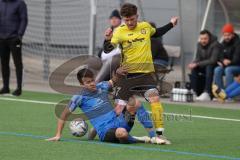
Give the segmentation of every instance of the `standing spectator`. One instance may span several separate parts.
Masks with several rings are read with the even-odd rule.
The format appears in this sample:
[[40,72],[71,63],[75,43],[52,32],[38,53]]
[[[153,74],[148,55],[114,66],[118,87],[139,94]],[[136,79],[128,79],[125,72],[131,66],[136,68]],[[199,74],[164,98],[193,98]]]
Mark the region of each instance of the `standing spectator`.
[[233,75],[236,73],[240,73],[240,40],[237,34],[235,33],[234,32],[234,28],[232,24],[227,24],[223,27],[222,31],[223,35],[223,40],[222,44],[223,50],[223,56],[219,59],[218,63],[218,67],[215,68],[214,73],[214,83],[222,89],[224,89],[223,78],[224,74],[226,77],[226,84],[227,88],[233,81],[234,77]]
[[[101,49],[98,55],[100,59],[101,58],[103,64],[99,72],[96,77],[96,82],[99,82],[109,80],[111,76],[111,71],[116,70],[120,63],[121,55],[120,57],[121,49],[118,47],[117,47],[109,53],[105,53],[102,48],[102,51]],[[120,26],[122,21],[121,22],[121,17],[119,12],[116,8],[115,10],[113,10],[109,18],[110,28],[113,30],[119,26]]]
[[[211,87],[213,79],[213,72],[214,68],[217,63],[217,61],[219,54],[221,50],[220,48],[220,44],[218,43],[217,38],[213,35],[207,30],[204,30],[200,32],[199,41],[197,48],[197,54],[195,60],[191,63],[188,66],[191,71],[190,77],[191,85],[197,96],[196,100],[203,101],[210,101],[211,99]],[[201,88],[200,91],[198,86],[201,84],[205,84],[202,86],[204,87],[203,92],[202,92]],[[204,82],[201,82],[203,79],[204,76]]]
[[24,1],[22,0],[0,0],[0,52],[1,64],[3,83],[3,88],[0,90],[0,94],[5,94],[10,92],[9,86],[10,70],[9,64],[10,58],[10,52],[12,53],[13,61],[15,65],[16,70],[17,84],[17,88],[12,94],[15,96],[20,96],[22,92],[22,76],[23,72],[22,55],[21,51],[22,47],[22,38],[26,29],[27,24],[28,22],[27,11],[27,7]]

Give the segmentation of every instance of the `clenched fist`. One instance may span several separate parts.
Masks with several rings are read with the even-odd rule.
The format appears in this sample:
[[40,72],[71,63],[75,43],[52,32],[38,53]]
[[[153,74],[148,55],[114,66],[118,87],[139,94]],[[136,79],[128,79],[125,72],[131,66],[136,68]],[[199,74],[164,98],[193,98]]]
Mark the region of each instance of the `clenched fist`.
[[170,21],[173,25],[175,27],[177,25],[179,18],[180,17],[174,16],[176,17],[172,17]]
[[105,32],[104,37],[105,35],[105,40],[111,40],[113,33],[113,32],[112,28],[108,28]]

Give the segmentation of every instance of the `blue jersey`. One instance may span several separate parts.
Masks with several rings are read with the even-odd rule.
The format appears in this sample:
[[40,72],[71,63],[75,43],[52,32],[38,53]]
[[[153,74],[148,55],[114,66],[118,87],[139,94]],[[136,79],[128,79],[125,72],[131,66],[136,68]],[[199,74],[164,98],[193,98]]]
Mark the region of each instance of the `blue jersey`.
[[114,111],[110,101],[108,97],[108,91],[110,86],[108,82],[101,82],[96,85],[97,89],[96,91],[92,92],[85,90],[81,91],[78,95],[74,95],[71,100],[69,105],[69,109],[72,113],[79,106],[84,113],[88,118],[89,118],[90,122],[96,130],[101,141],[103,141],[106,133],[109,129],[113,128],[117,128],[120,126],[115,112]]

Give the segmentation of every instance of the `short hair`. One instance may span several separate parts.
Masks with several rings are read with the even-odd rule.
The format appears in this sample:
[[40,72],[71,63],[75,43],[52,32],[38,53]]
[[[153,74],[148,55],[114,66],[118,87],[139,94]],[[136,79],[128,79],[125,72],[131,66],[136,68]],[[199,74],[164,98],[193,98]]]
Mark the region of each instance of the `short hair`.
[[124,3],[121,8],[120,13],[121,16],[124,17],[129,17],[137,14],[137,6],[133,4],[129,3]]
[[77,74],[77,78],[80,83],[82,84],[83,83],[82,79],[86,77],[91,78],[95,77],[94,76],[93,72],[89,69],[85,68],[81,69],[80,69]]
[[210,31],[209,31],[205,29],[201,31],[200,34],[201,35],[207,34],[210,38],[211,36],[211,35]]

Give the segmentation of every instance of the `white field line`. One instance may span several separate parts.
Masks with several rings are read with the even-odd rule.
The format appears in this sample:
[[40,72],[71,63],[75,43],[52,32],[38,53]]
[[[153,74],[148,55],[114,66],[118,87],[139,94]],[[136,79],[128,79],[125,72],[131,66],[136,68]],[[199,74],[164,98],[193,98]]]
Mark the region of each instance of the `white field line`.
[[40,104],[44,104],[55,105],[58,103],[54,102],[42,101],[33,100],[21,99],[10,98],[4,97],[0,97],[0,100],[10,101],[19,102],[31,103]]
[[[223,118],[219,117],[211,117],[207,116],[195,115],[185,114],[169,113],[163,113],[167,115],[179,116],[183,116],[196,118],[205,119],[218,120],[227,121],[240,122],[240,119]],[[0,97],[0,100],[10,101],[19,102],[29,103],[42,104],[53,105],[60,104],[55,102],[41,101],[34,100],[20,99],[10,98],[4,97]],[[150,111],[149,113],[151,113]]]
[[[228,118],[214,117],[204,116],[198,115],[184,114],[170,113],[163,113],[166,115],[181,116],[189,117],[190,119],[190,117],[194,118],[207,119],[218,120],[227,121],[240,122],[240,119],[232,119]],[[150,111],[149,113],[151,113]]]

